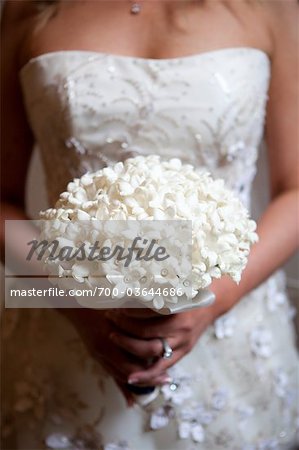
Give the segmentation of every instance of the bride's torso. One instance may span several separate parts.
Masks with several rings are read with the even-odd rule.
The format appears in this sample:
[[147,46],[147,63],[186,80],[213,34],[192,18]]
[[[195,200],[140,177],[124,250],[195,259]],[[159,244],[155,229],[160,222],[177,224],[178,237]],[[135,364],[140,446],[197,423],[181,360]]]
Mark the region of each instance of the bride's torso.
[[72,178],[138,154],[158,154],[166,158],[177,157],[196,166],[206,167],[216,176],[220,176],[248,202],[251,183],[255,173],[258,146],[262,135],[269,78],[269,60],[265,53],[253,48],[233,48],[209,52],[182,58],[155,60],[108,55],[94,52],[72,51],[54,52],[33,59],[22,69],[21,76],[29,118],[40,148],[44,163],[50,202],[54,202]]
[[[208,167],[212,173],[223,178],[249,203],[251,182],[256,170],[257,149],[262,136],[270,73],[270,60],[265,43],[252,39],[257,25],[251,26],[251,39],[232,38],[224,21],[217,29],[211,27],[210,37],[218,33],[218,38],[210,39],[206,33],[197,45],[176,49],[175,45],[161,48],[164,53],[150,55],[133,45],[123,48],[114,24],[117,39],[113,42],[98,40],[94,46],[81,41],[81,36],[71,33],[65,17],[65,34],[69,42],[57,42],[58,31],[51,32],[42,40],[36,36],[36,47],[25,60],[32,59],[23,68],[20,75],[28,115],[44,161],[49,199],[52,204],[71,178],[136,153],[158,153],[165,157],[177,156],[198,166]],[[60,405],[72,428],[87,423],[97,424],[100,407],[103,412],[103,422],[97,427],[106,443],[119,438],[133,440],[136,448],[154,449],[160,441],[163,448],[187,448],[184,441],[177,441],[176,432],[180,425],[181,412],[192,419],[193,407],[206,417],[211,417],[211,425],[205,421],[206,443],[203,448],[238,447],[242,441],[250,442],[250,448],[272,444],[293,432],[292,426],[294,411],[290,412],[290,397],[296,373],[290,362],[295,360],[287,319],[289,314],[280,278],[273,277],[236,306],[231,315],[222,318],[202,336],[194,350],[178,366],[178,389],[173,397],[178,419],[171,419],[170,426],[153,433],[143,433],[144,424],[160,420],[160,408],[152,414],[122,407],[115,413],[120,396],[108,378],[104,383],[97,369],[85,378],[89,365],[82,364],[81,354],[75,343],[72,351],[74,339],[62,317],[60,326],[55,313],[46,324],[37,315],[30,331],[29,347],[35,356],[42,354],[50,368],[50,385],[54,385],[52,374],[58,374],[59,404],[54,416],[60,420]],[[73,411],[76,398],[69,390],[83,398],[87,408],[77,408],[75,420],[68,413],[68,397]],[[49,425],[48,438],[57,437],[56,428],[64,439],[64,422],[57,425]],[[29,378],[35,389],[46,378],[29,370]],[[23,348],[26,334],[18,324],[17,328]],[[50,330],[45,340],[37,338],[39,331]],[[161,400],[172,415],[173,410],[161,393]],[[23,368],[13,372],[26,376]],[[21,359],[11,357],[12,361],[23,364]],[[55,397],[50,389],[51,402],[55,404]],[[184,387],[191,396],[184,399]],[[225,352],[229,344],[229,362]],[[204,18],[198,27],[201,34]],[[123,54],[139,57],[113,56]],[[45,351],[44,341],[51,351]],[[190,366],[195,368],[190,378]],[[16,355],[13,344],[11,354]],[[181,395],[183,404],[177,402]],[[113,26],[107,21],[107,29]],[[162,59],[147,59],[142,56]]]
[[[79,7],[68,6],[63,2],[59,11],[36,35],[34,39],[25,39],[29,61],[21,69],[21,80],[28,117],[40,148],[45,170],[49,200],[52,205],[71,178],[137,154],[159,154],[166,158],[177,156],[186,162],[207,168],[216,176],[220,176],[249,203],[250,186],[255,173],[257,150],[262,135],[270,71],[270,62],[267,52],[269,45],[267,37],[260,32],[261,22],[252,27],[252,20],[259,17],[254,9],[237,9],[237,19],[219,2],[215,6],[199,7],[200,2],[183,3],[161,2],[155,8],[149,1],[138,17],[132,17],[129,13],[130,2],[120,2],[117,10],[111,10],[111,2],[100,2],[95,7],[93,2],[75,2]],[[245,11],[247,27],[239,20]],[[68,31],[71,24],[77,32],[71,36]],[[150,54],[155,58],[142,58]],[[191,55],[174,57],[176,54]],[[120,56],[134,54],[139,56]]]

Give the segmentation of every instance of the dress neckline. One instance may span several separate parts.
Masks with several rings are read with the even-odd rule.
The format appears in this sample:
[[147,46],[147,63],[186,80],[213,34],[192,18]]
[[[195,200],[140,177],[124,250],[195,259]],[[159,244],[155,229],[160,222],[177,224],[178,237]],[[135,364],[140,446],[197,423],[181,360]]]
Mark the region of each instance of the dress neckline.
[[31,58],[21,67],[19,71],[21,74],[34,64],[50,58],[51,59],[57,57],[69,55],[80,55],[88,57],[109,57],[115,60],[120,60],[130,62],[165,64],[192,61],[200,58],[211,57],[227,53],[238,52],[244,53],[251,52],[262,55],[270,61],[271,59],[267,52],[261,49],[253,47],[241,46],[239,47],[226,47],[208,51],[201,52],[194,54],[169,58],[146,58],[135,56],[117,54],[85,50],[61,50],[46,52]]

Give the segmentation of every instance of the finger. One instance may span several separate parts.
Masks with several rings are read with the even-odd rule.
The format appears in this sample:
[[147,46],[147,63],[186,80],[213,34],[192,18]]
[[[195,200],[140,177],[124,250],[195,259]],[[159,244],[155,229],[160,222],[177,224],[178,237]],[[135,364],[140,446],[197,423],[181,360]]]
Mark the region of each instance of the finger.
[[174,334],[173,331],[175,327],[178,328],[176,324],[176,319],[172,316],[162,316],[158,318],[149,319],[148,321],[145,321],[126,316],[122,314],[114,312],[108,312],[107,317],[118,329],[122,331],[128,335],[134,336],[141,339],[153,339],[161,335],[163,329],[163,335],[169,336]]
[[[128,385],[128,380],[123,381],[123,377],[119,376],[119,374],[111,364],[106,361],[103,365],[112,377],[116,383],[120,388],[127,401],[129,406],[132,406],[132,399],[134,403],[134,397],[132,393],[128,389],[126,386]],[[142,383],[142,382],[138,383],[138,386],[144,387],[153,386],[162,386],[170,383],[174,380],[165,372],[163,372],[156,377],[150,380],[150,384],[147,382]]]
[[149,385],[152,386],[163,386],[163,385],[171,383],[173,380],[168,374],[164,372],[158,376],[150,380],[150,382],[146,381],[147,382],[141,382],[136,385],[143,387],[141,386],[148,387]]
[[133,373],[129,377],[128,381],[132,384],[139,384],[139,383],[151,385],[151,381],[156,378],[160,376],[160,374],[166,371],[173,365],[183,356],[182,352],[178,349],[173,355],[171,359],[167,360],[163,359],[159,359],[156,363],[146,370],[141,371]]
[[124,308],[122,309],[122,313],[126,316],[134,318],[145,319],[151,319],[156,318],[161,316],[155,311],[149,308],[145,307],[141,308]]
[[[126,335],[113,332],[109,336],[113,343],[114,343],[126,351],[142,359],[154,358],[163,356],[163,345],[161,339],[157,338],[148,340],[138,339]],[[180,347],[180,340],[177,336],[176,338],[167,338],[167,341],[171,348],[174,350]]]

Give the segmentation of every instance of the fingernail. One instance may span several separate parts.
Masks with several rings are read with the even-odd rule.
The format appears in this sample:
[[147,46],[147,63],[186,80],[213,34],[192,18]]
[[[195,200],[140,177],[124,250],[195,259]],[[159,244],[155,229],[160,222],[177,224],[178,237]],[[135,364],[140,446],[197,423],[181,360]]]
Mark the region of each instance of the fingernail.
[[171,383],[173,382],[173,378],[169,376],[165,376],[167,377],[162,377],[161,380],[161,382],[166,384],[167,383]]
[[140,379],[136,378],[132,377],[134,378],[129,378],[128,380],[128,384],[132,385],[130,384],[136,384],[140,381],[138,380]]
[[173,380],[171,377],[167,376],[161,376],[156,379],[156,383],[163,384],[170,384],[174,381]]

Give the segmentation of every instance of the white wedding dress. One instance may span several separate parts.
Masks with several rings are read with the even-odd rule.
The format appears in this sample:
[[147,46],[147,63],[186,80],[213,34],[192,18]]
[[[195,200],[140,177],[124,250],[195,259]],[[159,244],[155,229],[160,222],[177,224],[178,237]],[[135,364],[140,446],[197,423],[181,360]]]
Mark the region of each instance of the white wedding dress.
[[[201,337],[191,352],[170,371],[175,383],[161,389],[158,397],[147,406],[127,408],[125,401],[114,381],[88,354],[72,326],[54,310],[6,310],[6,324],[4,328],[7,392],[4,406],[5,434],[16,437],[16,448],[29,450],[47,448],[126,450],[223,450],[296,449],[296,416],[298,360],[294,342],[292,314],[285,292],[283,275],[279,272],[245,297],[227,314],[218,319]],[[197,167],[206,167],[214,176],[223,178],[249,208],[259,146],[263,134],[265,113],[271,66],[268,56],[262,51],[252,48],[228,48],[175,59],[152,60],[84,51],[65,51],[48,53],[32,59],[21,71],[21,80],[28,117],[40,149],[45,171],[48,196],[51,207],[72,178],[135,155],[160,154],[163,158],[177,157]]]

